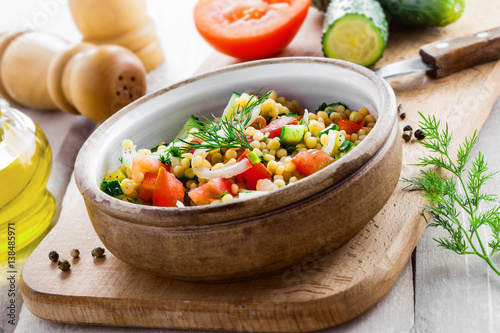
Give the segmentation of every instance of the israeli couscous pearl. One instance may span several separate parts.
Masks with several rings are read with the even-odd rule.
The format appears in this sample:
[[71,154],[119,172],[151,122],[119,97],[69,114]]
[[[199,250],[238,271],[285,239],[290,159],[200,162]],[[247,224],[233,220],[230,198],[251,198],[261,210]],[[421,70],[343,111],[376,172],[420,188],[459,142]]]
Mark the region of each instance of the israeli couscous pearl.
[[193,168],[197,168],[197,167],[201,166],[203,159],[200,155],[196,155],[192,160],[191,163]]
[[271,161],[275,160],[275,156],[270,154],[265,154],[264,156],[263,154],[263,159],[268,162]]
[[229,194],[224,195],[221,199],[221,202],[224,203],[231,202],[233,200],[233,196],[232,195],[228,193]]
[[288,172],[292,172],[296,170],[296,166],[295,163],[291,162],[285,164],[285,171]]
[[237,195],[239,192],[239,186],[236,184],[232,184],[231,187],[231,192],[233,195]]
[[258,141],[252,141],[250,144],[250,146],[254,149],[260,148],[261,146],[260,142]]
[[285,186],[286,185],[284,180],[282,179],[276,179],[274,182],[274,184],[278,185],[279,188],[280,186],[280,188]]
[[187,168],[184,173],[184,175],[188,178],[194,178],[195,176],[194,170],[191,168]]
[[181,166],[175,166],[173,170],[173,174],[178,178],[182,178],[184,175],[184,173],[185,169]]
[[316,147],[317,141],[316,137],[310,137],[306,139],[305,144],[306,142],[306,147],[312,149]]
[[130,139],[126,139],[122,141],[122,147],[126,149],[131,149],[133,147],[133,143]]
[[225,154],[225,156],[228,160],[234,158],[238,157],[237,156],[237,152],[233,149],[228,149]]
[[281,158],[287,156],[288,154],[287,150],[282,148],[276,151],[276,156],[277,158]]
[[134,183],[132,180],[128,179],[124,179],[120,184],[124,193],[124,194],[129,195],[133,193],[134,191]]

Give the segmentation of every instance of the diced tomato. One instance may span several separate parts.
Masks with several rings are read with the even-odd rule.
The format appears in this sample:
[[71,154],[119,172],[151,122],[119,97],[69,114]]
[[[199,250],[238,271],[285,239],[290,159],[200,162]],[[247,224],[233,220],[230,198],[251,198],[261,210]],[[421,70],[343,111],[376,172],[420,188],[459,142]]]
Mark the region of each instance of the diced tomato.
[[191,199],[196,205],[206,205],[217,199],[218,199],[226,193],[230,193],[232,183],[228,179],[224,178],[219,178],[215,179],[212,179],[207,182],[201,186],[190,191],[188,195]]
[[235,57],[247,59],[265,58],[282,50],[293,38],[304,21],[312,0],[199,0],[194,10],[194,21],[198,30],[205,40],[220,52]]
[[153,198],[153,206],[170,207],[176,207],[177,200],[183,202],[184,196],[184,187],[181,181],[176,178],[173,174],[165,170],[165,168],[160,168],[154,189]]
[[333,162],[334,159],[327,153],[321,150],[313,149],[298,153],[291,161],[296,165],[296,169],[303,175],[308,176],[322,169],[328,165]]
[[[272,173],[260,162],[259,163],[253,164],[251,168],[236,176],[237,180],[246,185],[249,190],[255,190],[258,180],[263,179],[269,179],[272,177]],[[247,158],[247,154],[251,151],[246,150],[240,157],[238,161],[240,161],[244,158]]]
[[170,172],[170,166],[166,164],[163,164],[162,162],[161,168],[163,168],[168,172]]
[[279,136],[284,125],[294,125],[298,124],[298,120],[296,118],[292,117],[282,117],[276,119],[272,121],[265,127],[260,131],[265,134],[269,132],[269,138],[273,138]]
[[344,130],[347,134],[351,134],[358,131],[363,128],[363,127],[365,120],[364,118],[358,123],[349,120],[345,120],[341,118],[340,118],[338,122],[339,130]]
[[138,196],[144,203],[152,203],[153,196],[155,185],[157,179],[158,173],[147,172],[145,173],[144,174],[144,178],[141,185],[139,189]]
[[264,117],[260,116],[258,116],[254,122],[249,126],[251,126],[259,130],[260,130],[266,127],[267,123]]

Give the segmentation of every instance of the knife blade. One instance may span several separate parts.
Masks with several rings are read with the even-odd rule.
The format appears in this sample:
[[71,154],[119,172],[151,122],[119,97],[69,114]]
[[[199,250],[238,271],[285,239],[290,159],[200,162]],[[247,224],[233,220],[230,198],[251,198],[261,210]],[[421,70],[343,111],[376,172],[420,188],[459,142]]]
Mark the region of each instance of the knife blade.
[[425,72],[435,78],[440,78],[464,69],[492,61],[500,59],[500,26],[492,29],[466,36],[457,37],[428,44],[421,47],[419,51],[419,57],[412,58],[387,65],[374,70],[377,74],[386,79],[389,79],[405,75]]

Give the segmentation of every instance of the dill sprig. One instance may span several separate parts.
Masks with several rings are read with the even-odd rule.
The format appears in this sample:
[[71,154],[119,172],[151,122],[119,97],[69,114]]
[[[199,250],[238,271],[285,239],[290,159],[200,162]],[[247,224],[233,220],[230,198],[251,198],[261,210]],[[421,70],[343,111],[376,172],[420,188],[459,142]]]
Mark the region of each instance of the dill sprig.
[[[428,200],[423,212],[426,222],[433,227],[441,227],[448,232],[449,236],[436,239],[440,247],[451,250],[460,255],[474,254],[486,261],[496,274],[500,275],[500,270],[493,262],[491,258],[496,252],[500,251],[500,208],[497,204],[497,195],[483,193],[482,189],[486,182],[491,179],[496,173],[488,173],[488,168],[483,155],[479,153],[468,170],[466,170],[473,147],[478,139],[476,131],[471,138],[467,138],[459,147],[455,161],[451,158],[449,150],[453,135],[449,132],[447,123],[444,130],[439,130],[440,122],[433,116],[425,117],[420,113],[423,120],[419,123],[426,137],[425,141],[419,142],[434,155],[419,158],[419,163],[414,165],[424,168],[429,167],[429,170],[421,170],[422,177],[403,179],[408,185],[407,189],[421,191],[421,195]],[[488,229],[492,240],[487,243],[481,238],[479,231],[481,227]],[[427,219],[425,212],[429,212],[432,222]]]
[[200,149],[211,150],[227,148],[240,149],[240,148],[253,150],[245,134],[244,129],[248,126],[251,119],[251,114],[253,109],[263,103],[269,96],[272,91],[268,91],[259,98],[255,99],[260,90],[251,96],[249,101],[242,109],[240,106],[226,119],[213,117],[213,120],[205,117],[206,123],[202,123],[192,126],[199,131],[191,134],[196,138],[200,139],[202,142],[197,142],[196,140],[188,141],[184,139],[179,139],[187,146],[180,147],[183,152],[195,149]]

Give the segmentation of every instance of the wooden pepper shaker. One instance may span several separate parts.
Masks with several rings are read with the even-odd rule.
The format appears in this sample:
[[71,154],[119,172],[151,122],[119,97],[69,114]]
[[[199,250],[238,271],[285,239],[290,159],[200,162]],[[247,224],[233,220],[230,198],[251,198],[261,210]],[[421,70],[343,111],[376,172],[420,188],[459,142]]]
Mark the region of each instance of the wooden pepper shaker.
[[71,11],[75,24],[82,34],[84,42],[89,42],[97,45],[106,44],[120,45],[132,51],[140,58],[148,72],[159,66],[163,61],[164,57],[160,42],[156,34],[154,23],[151,18],[147,15],[145,0],[70,0],[69,3]]
[[123,107],[146,93],[146,71],[141,61],[134,53],[120,46],[108,45],[95,46],[89,43],[71,44],[54,35],[38,32],[12,32],[0,34],[0,94],[9,101],[34,108],[43,109],[61,109],[72,114],[81,114],[94,121],[101,122]]

